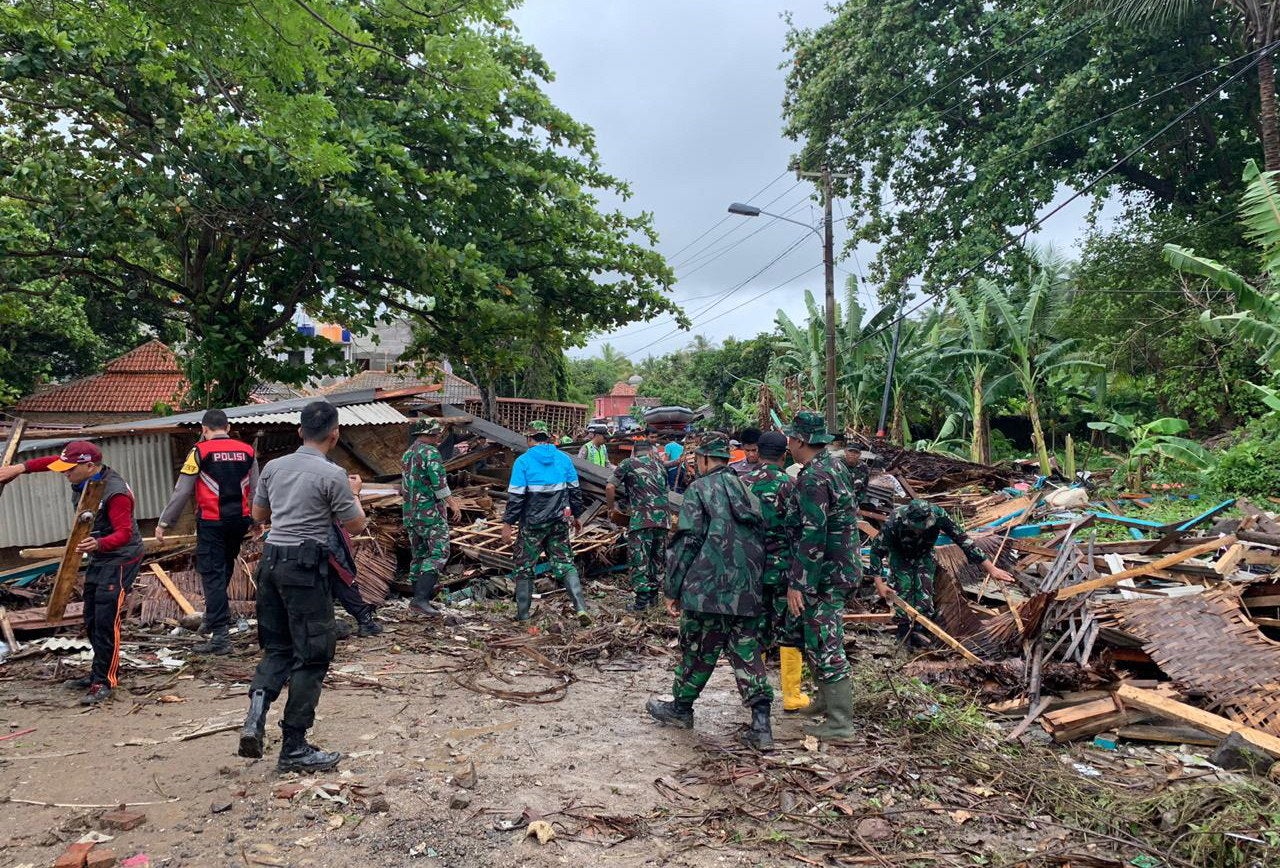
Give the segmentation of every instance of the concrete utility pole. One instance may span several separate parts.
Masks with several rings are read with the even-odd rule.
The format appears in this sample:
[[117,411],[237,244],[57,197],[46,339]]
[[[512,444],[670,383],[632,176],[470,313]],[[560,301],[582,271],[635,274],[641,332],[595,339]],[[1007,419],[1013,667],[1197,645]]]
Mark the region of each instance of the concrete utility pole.
[[824,205],[824,231],[823,244],[825,291],[825,341],[826,367],[825,376],[827,429],[831,432],[837,432],[837,421],[836,338],[836,310],[834,280],[834,243],[832,209],[832,178],[829,167],[824,166],[821,173]]

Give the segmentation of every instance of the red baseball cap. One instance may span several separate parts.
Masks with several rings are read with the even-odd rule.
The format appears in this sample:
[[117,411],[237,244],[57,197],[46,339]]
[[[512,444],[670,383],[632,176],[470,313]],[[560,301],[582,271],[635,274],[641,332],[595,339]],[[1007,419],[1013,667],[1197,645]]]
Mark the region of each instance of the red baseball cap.
[[102,459],[101,450],[93,443],[86,441],[73,441],[65,446],[58,458],[49,465],[49,470],[60,472],[68,471],[80,464],[100,463]]

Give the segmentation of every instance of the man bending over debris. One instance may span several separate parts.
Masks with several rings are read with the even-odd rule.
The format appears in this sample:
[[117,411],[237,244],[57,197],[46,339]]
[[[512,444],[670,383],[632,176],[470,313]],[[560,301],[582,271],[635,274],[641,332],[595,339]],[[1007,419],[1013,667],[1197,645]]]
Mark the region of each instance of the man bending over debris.
[[[944,534],[960,547],[969,562],[980,565],[994,579],[1007,582],[1013,581],[1012,575],[994,564],[989,558],[940,507],[917,499],[894,510],[883,526],[880,534],[871,543],[871,571],[878,593],[887,598],[890,585],[903,601],[917,609],[926,617],[934,619],[934,583],[937,567],[934,551],[939,535]],[[928,639],[906,614],[899,612],[897,627],[898,638],[914,645],[928,644]]]
[[281,721],[283,741],[277,767],[279,771],[319,772],[335,767],[342,754],[324,751],[307,743],[306,732],[312,727],[323,681],[334,655],[336,638],[328,552],[330,526],[336,520],[350,533],[363,532],[368,522],[358,499],[359,479],[347,475],[326,457],[339,440],[338,410],[326,401],[314,401],[303,407],[299,432],[303,443],[294,453],[272,460],[263,468],[251,512],[254,521],[272,523],[256,573],[258,638],[264,653],[250,687],[250,708],[240,734],[239,755],[259,759],[263,754],[267,709],[288,683],[290,692]]
[[80,701],[84,705],[96,705],[108,699],[117,685],[120,656],[120,630],[125,598],[138,573],[144,553],[142,538],[134,514],[134,498],[131,488],[117,472],[104,464],[100,448],[86,441],[74,441],[67,444],[60,455],[35,459],[0,469],[0,483],[6,483],[24,473],[52,471],[64,474],[71,486],[73,508],[77,505],[85,484],[92,480],[101,480],[105,486],[89,535],[76,548],[87,555],[83,601],[83,618],[93,654],[90,675],[70,682],[72,687],[88,689]]
[[439,419],[421,418],[410,428],[415,440],[403,456],[403,522],[409,538],[412,557],[409,577],[414,587],[414,596],[409,606],[421,614],[434,615],[440,613],[431,601],[449,557],[449,525],[445,510],[446,506],[456,521],[461,518],[461,510],[447,483],[444,462],[438,449],[443,427]]
[[635,593],[632,611],[646,611],[656,602],[662,583],[669,529],[668,492],[665,468],[653,453],[652,444],[645,439],[633,442],[632,456],[621,462],[606,487],[607,510],[614,512],[617,493],[621,493],[620,503],[623,511],[630,514],[626,539],[632,587]]
[[505,545],[511,542],[515,526],[520,525],[514,552],[516,584],[517,621],[529,621],[534,581],[534,571],[540,554],[545,550],[554,574],[561,576],[580,623],[585,625],[590,623],[579,575],[574,565],[570,536],[571,525],[579,528],[578,516],[584,511],[577,473],[570,458],[550,442],[550,435],[544,430],[532,427],[528,435],[529,450],[517,458],[512,467],[503,519],[502,540]]
[[861,569],[856,509],[860,492],[845,463],[825,448],[833,439],[821,414],[807,411],[798,413],[787,430],[790,454],[802,465],[796,479],[801,518],[796,561],[787,595],[789,612],[802,622],[805,654],[817,679],[820,697],[803,712],[811,715],[826,714],[826,723],[809,729],[809,733],[825,740],[843,741],[853,736],[851,670],[844,648],[843,612],[845,596],[859,584]]
[[649,699],[646,709],[659,722],[689,729],[693,727],[693,704],[703,690],[722,652],[728,656],[742,701],[753,712],[750,728],[741,735],[744,742],[761,750],[773,747],[770,720],[772,690],[766,677],[763,650],[768,618],[764,605],[762,579],[765,561],[765,531],[759,501],[728,466],[729,446],[725,437],[712,437],[696,449],[699,476],[685,494],[668,557],[665,590],[667,612],[674,617],[683,612],[679,635],[681,655],[675,670],[672,702]]

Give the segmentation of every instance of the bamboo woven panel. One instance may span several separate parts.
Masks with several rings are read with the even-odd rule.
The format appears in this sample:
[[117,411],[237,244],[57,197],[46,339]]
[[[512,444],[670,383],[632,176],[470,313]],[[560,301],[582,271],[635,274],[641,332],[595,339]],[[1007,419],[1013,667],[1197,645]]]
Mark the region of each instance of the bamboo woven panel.
[[[139,624],[148,625],[167,620],[179,620],[183,614],[164,586],[147,570],[139,574],[134,590],[139,596]],[[242,570],[237,570],[227,588],[232,617],[247,618],[255,616],[255,592],[254,585]],[[198,613],[204,611],[204,599],[201,581],[198,573],[194,570],[170,572],[169,576]]]
[[1126,633],[1140,639],[1144,651],[1182,688],[1209,701],[1210,709],[1236,721],[1280,736],[1280,644],[1267,639],[1245,615],[1235,594],[1223,587],[1192,596],[1109,603],[1099,609],[1099,615]]

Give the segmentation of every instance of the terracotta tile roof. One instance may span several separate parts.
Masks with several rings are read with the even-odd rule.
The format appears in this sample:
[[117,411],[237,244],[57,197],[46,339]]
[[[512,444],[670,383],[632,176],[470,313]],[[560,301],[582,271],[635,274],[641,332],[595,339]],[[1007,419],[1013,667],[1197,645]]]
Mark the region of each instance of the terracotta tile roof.
[[153,340],[109,362],[101,373],[48,388],[21,399],[15,406],[16,412],[63,413],[151,413],[156,405],[161,403],[179,407],[188,386],[173,352],[162,342]]

